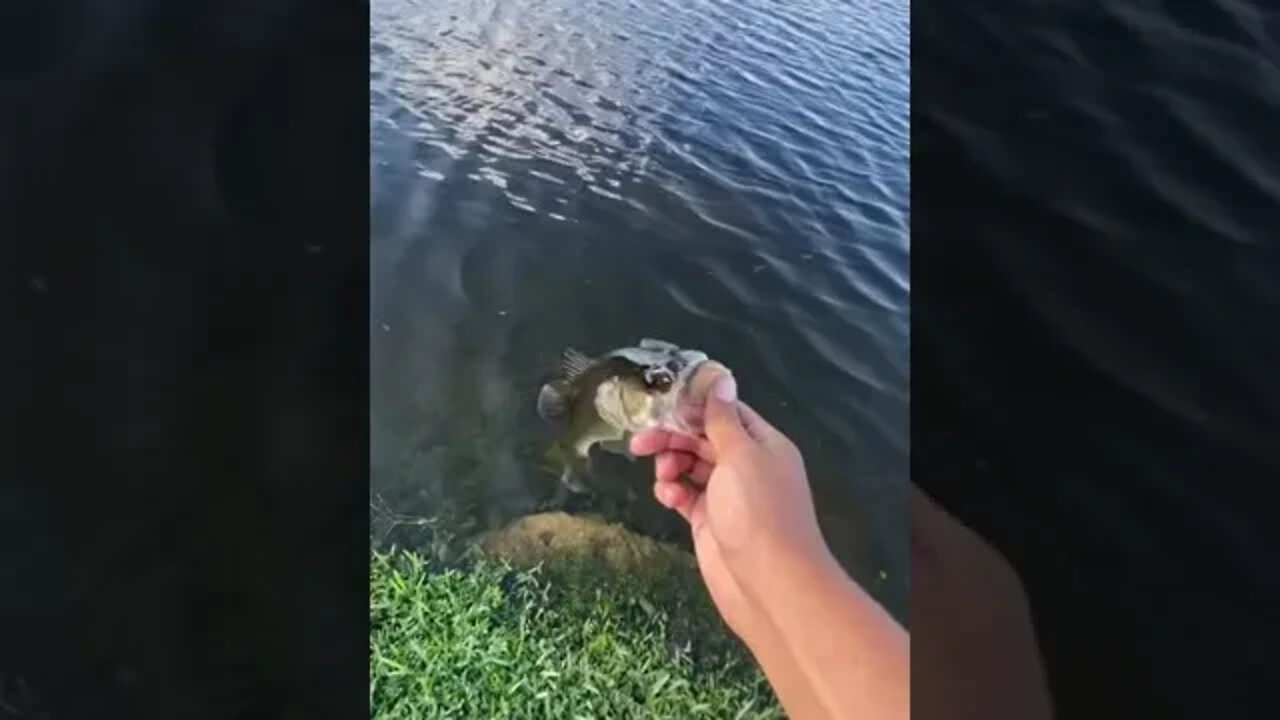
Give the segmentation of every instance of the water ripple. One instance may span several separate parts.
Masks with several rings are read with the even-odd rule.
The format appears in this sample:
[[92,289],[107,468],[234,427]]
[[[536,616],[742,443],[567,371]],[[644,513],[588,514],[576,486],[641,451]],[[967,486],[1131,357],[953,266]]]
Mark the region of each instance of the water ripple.
[[[1268,378],[1280,352],[1265,330],[1280,304],[1280,290],[1261,279],[1280,270],[1280,257],[1273,242],[1280,205],[1280,166],[1272,149],[1280,102],[1280,50],[1275,33],[1277,14],[1265,3],[1217,0],[1209,3],[1102,3],[1044,8],[1033,18],[982,12],[958,13],[946,34],[920,33],[921,45],[938,54],[932,61],[955,72],[930,92],[962,92],[986,52],[1015,54],[1028,62],[1010,71],[997,102],[947,101],[948,114],[929,111],[927,121],[963,149],[991,187],[1003,188],[1027,212],[1046,212],[1079,231],[1030,248],[1013,229],[986,228],[1001,280],[1013,289],[1062,350],[1175,419],[1241,449],[1269,447],[1280,399]],[[1239,388],[1239,404],[1250,417],[1230,420],[1200,387]],[[1229,368],[1212,363],[1197,347],[1209,347],[1231,359]],[[1082,263],[1105,269],[1083,285],[1076,275]],[[964,38],[964,45],[945,46],[943,37]],[[1139,301],[1113,302],[1120,294]]]
[[[548,490],[521,452],[539,442],[537,420],[519,398],[566,344],[596,351],[649,334],[703,347],[742,373],[745,394],[806,443],[829,518],[852,505],[877,506],[906,478],[909,296],[909,24],[907,4],[886,0],[627,2],[551,0],[380,0],[372,4],[370,78],[374,327],[372,354],[375,422],[386,454],[425,434],[442,439],[409,475],[375,479],[375,484],[421,483],[428,505],[478,504],[477,522],[488,523],[495,508],[527,507]],[[839,531],[855,545],[838,549],[858,574],[879,575],[856,562],[903,557],[885,519],[870,537]],[[660,509],[629,501],[614,509],[645,529],[661,535]],[[495,476],[457,484],[414,476],[474,465]],[[885,587],[892,607],[905,604],[905,584]],[[375,467],[404,467],[393,458],[375,458]]]

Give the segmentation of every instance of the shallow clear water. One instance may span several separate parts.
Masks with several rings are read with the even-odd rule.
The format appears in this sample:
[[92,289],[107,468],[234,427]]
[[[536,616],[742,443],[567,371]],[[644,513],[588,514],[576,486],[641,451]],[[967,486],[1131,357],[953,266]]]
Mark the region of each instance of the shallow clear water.
[[651,500],[647,464],[602,457],[592,498],[563,498],[535,461],[548,438],[533,409],[537,387],[567,345],[595,354],[649,335],[701,349],[736,369],[745,398],[796,440],[806,454],[824,530],[847,568],[901,616],[905,616],[908,562],[904,505],[909,453],[908,5],[877,0],[791,4],[764,0],[676,2],[378,0],[371,12],[372,329],[371,350],[373,493],[378,503],[403,515],[444,516],[462,533],[495,527],[522,513],[557,507],[598,512],[656,537],[684,540],[682,523]]

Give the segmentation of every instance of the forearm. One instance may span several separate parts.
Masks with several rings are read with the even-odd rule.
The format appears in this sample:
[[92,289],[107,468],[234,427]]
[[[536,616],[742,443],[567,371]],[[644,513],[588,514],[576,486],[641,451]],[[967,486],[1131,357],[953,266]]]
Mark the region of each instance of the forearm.
[[765,621],[758,632],[746,642],[748,646],[789,718],[793,720],[835,720],[836,716],[828,713],[795,657],[791,653],[777,629]]
[[786,682],[795,701],[778,694],[794,718],[878,718],[907,720],[909,713],[909,636],[881,607],[843,572],[831,557],[823,555],[820,559],[780,557],[770,559],[770,576],[753,592],[772,633],[762,633],[755,642],[747,641],[776,688]]

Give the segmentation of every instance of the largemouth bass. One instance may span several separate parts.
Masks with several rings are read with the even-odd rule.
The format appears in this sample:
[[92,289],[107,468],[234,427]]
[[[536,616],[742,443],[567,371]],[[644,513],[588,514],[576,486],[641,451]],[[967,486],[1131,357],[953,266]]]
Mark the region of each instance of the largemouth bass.
[[582,480],[590,474],[590,451],[596,446],[631,458],[627,446],[632,434],[649,429],[665,429],[692,435],[701,434],[704,396],[717,371],[728,373],[728,369],[701,352],[647,337],[634,346],[616,349],[594,358],[572,348],[564,351],[559,375],[542,386],[537,399],[537,411],[544,420],[564,422],[565,431],[543,456],[547,470],[558,473],[565,486],[577,492],[587,492]]

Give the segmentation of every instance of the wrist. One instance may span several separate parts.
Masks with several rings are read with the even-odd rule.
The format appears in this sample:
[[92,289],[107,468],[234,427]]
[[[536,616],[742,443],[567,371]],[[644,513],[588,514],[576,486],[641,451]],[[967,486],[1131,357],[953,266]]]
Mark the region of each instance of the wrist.
[[750,595],[761,612],[773,621],[779,614],[792,611],[796,593],[829,593],[835,590],[843,590],[849,579],[836,558],[819,538],[816,542],[804,544],[792,543],[766,542],[753,553],[748,577],[740,580],[746,592]]
[[776,570],[769,588],[760,594],[761,614],[770,630],[767,647],[749,645],[758,658],[765,653],[792,665],[807,682],[816,710],[814,717],[859,717],[908,718],[909,706],[909,635],[843,568],[825,546],[821,552],[795,552],[782,549],[775,556]]

